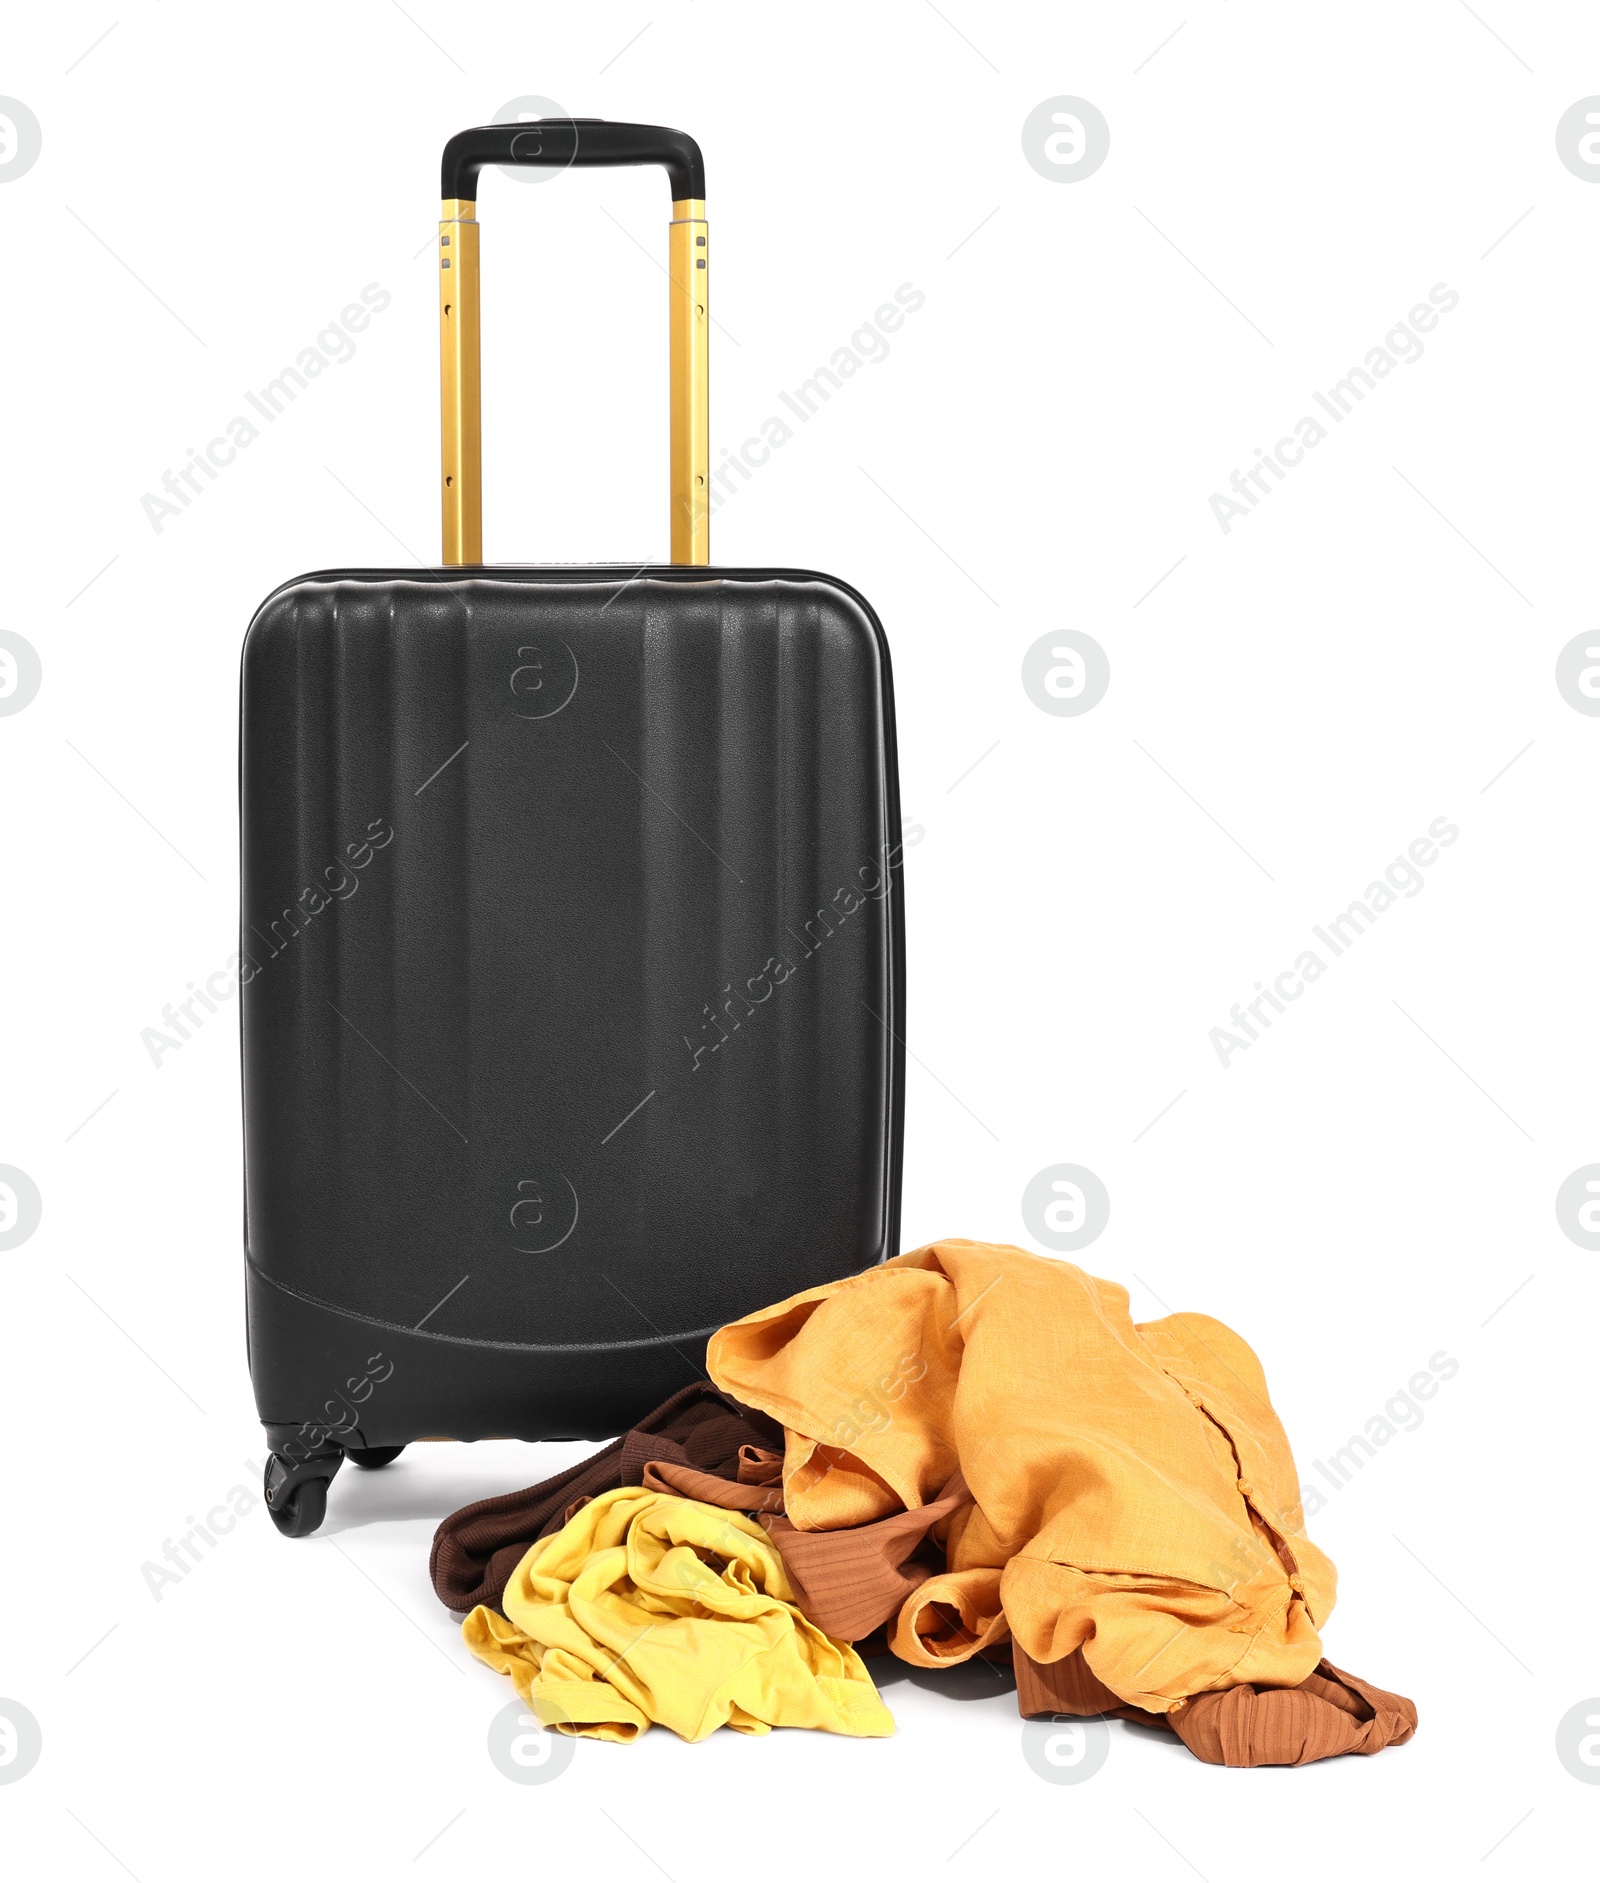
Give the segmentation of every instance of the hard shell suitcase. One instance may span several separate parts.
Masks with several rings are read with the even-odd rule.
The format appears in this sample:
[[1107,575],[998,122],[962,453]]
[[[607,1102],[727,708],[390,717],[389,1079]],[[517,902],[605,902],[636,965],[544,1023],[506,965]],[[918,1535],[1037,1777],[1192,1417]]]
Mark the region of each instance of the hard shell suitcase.
[[[419,1438],[579,1438],[616,1434],[700,1372],[708,1333],[754,1307],[882,1260],[897,1247],[904,1028],[899,806],[889,651],[875,614],[854,590],[822,574],[709,565],[708,248],[701,153],[682,132],[584,119],[467,130],[446,145],[440,242],[444,568],[322,571],[282,586],[260,608],[244,641],[241,696],[241,960],[249,1361],[268,1439],[267,1505],[286,1535],[314,1531],[341,1460],[379,1466]],[[641,569],[483,565],[479,434],[477,173],[484,164],[663,164],[669,174],[672,564]]]

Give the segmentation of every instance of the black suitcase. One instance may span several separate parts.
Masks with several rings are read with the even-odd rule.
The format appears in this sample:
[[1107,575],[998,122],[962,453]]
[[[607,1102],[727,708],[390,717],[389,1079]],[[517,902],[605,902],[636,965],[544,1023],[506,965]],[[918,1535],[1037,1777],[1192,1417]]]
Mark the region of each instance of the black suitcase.
[[[873,610],[848,586],[812,572],[709,567],[704,188],[698,148],[680,132],[564,119],[465,131],[446,147],[440,249],[446,568],[322,571],[282,586],[261,605],[243,645],[241,700],[241,961],[249,1362],[270,1451],[265,1498],[286,1535],[314,1531],[342,1458],[375,1467],[419,1438],[601,1438],[618,1432],[701,1372],[707,1334],[757,1306],[882,1260],[898,1246],[904,1027],[899,805],[889,651]],[[672,564],[640,570],[483,565],[479,498],[476,171],[485,163],[663,163],[671,176]]]

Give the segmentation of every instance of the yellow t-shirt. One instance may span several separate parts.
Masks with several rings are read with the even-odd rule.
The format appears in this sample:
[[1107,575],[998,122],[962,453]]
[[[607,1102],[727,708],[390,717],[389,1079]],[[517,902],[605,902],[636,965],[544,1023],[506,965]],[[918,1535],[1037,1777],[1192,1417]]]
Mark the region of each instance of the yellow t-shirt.
[[463,1637],[476,1656],[512,1678],[518,1693],[545,1725],[573,1734],[626,1742],[659,1722],[693,1743],[725,1724],[743,1733],[764,1734],[774,1726],[809,1727],[860,1737],[888,1736],[895,1725],[854,1649],[821,1633],[793,1604],[795,1594],[779,1555],[757,1523],[737,1513],[637,1486],[605,1492],[579,1510],[561,1530],[531,1547],[503,1593],[504,1616],[480,1605],[463,1620]]

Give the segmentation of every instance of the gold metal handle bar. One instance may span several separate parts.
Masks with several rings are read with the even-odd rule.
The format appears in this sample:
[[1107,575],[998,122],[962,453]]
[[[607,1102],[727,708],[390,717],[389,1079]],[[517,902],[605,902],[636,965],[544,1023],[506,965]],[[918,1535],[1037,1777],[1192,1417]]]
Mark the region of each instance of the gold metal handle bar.
[[441,474],[443,563],[448,566],[482,563],[481,402],[479,227],[473,201],[444,200],[439,230],[442,461]]
[[675,564],[704,565],[709,564],[709,397],[708,393],[709,243],[704,201],[683,198],[673,203],[674,220],[669,226],[670,328],[670,413],[671,561]]
[[[483,562],[479,228],[474,201],[445,199],[439,227],[441,371],[441,485],[443,562],[448,567]],[[709,564],[709,395],[708,391],[709,239],[703,199],[676,199],[669,231],[670,463],[670,553],[673,564]]]

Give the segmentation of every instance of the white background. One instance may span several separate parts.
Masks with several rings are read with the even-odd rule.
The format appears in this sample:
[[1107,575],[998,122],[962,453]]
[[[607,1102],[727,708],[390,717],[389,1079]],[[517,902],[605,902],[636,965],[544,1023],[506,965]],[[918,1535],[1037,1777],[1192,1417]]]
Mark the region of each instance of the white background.
[[[1600,1154],[1594,1087],[1597,723],[1560,697],[1556,655],[1592,624],[1600,194],[1558,162],[1556,120],[1600,85],[1600,19],[1576,5],[1270,4],[743,6],[724,0],[579,8],[380,0],[242,7],[110,0],[11,10],[0,80],[43,124],[40,162],[0,190],[6,255],[3,625],[38,648],[43,689],[0,728],[5,890],[0,1158],[38,1183],[43,1226],[0,1258],[0,1690],[42,1723],[39,1766],[0,1794],[0,1834],[18,1877],[566,1873],[653,1875],[1087,1872],[1222,1879],[1245,1861],[1310,1877],[1547,1873],[1591,1843],[1599,1797],[1557,1762],[1557,1722],[1600,1687],[1593,1508],[1596,1261],[1557,1225],[1557,1186]],[[235,946],[237,652],[260,597],[303,569],[436,559],[436,161],[445,137],[528,92],[586,114],[683,126],[705,149],[713,235],[713,438],[735,446],[906,281],[927,304],[716,516],[715,559],[825,568],[872,598],[893,645],[908,823],[909,1063],[904,1246],[949,1234],[1026,1242],[1021,1190],[1048,1163],[1086,1164],[1110,1189],[1110,1227],[1079,1261],[1130,1286],[1137,1315],[1200,1308],[1235,1325],[1259,1350],[1305,1478],[1441,1350],[1459,1373],[1310,1523],[1342,1573],[1330,1658],[1419,1703],[1410,1747],[1295,1771],[1225,1772],[1120,1724],[1091,1783],[1047,1785],[1024,1763],[1014,1699],[986,1674],[891,1679],[897,1737],[871,1744],[801,1733],[580,1747],[559,1781],[519,1788],[489,1762],[484,1734],[510,1689],[468,1657],[425,1577],[430,1532],[459,1503],[543,1477],[582,1447],[417,1447],[384,1476],[341,1475],[321,1534],[291,1544],[255,1509],[159,1603],[141,1566],[236,1484],[257,1492],[263,1447],[244,1369],[236,1016],[231,1005],[155,1068],[139,1035]],[[483,183],[488,557],[641,561],[666,550],[664,189],[656,172]],[[1439,816],[1462,833],[1401,903],[1226,1069],[1207,1037]],[[1224,535],[1208,503],[1442,281],[1460,305],[1250,516]],[[393,303],[309,390],[158,534],[140,502],[373,281]],[[1080,718],[1041,713],[1020,685],[1024,651],[1062,626],[1093,635],[1112,664],[1105,701]],[[1104,168],[1064,187],[1024,161],[1023,119],[1057,93],[1092,99],[1112,127]]]

